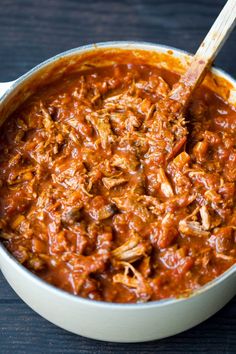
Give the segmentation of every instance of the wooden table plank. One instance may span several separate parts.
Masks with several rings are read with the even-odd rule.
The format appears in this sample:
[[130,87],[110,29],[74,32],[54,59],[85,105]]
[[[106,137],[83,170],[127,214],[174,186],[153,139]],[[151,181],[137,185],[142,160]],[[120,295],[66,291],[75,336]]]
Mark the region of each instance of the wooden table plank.
[[[70,0],[0,0],[0,81],[13,80],[43,60],[62,51],[85,44],[110,40],[137,40],[155,42],[171,45],[193,52],[195,51],[225,1],[221,0],[199,0],[194,2],[186,0],[89,0],[84,1]],[[139,344],[125,344],[105,343],[88,339],[71,334],[51,324],[35,313],[19,299],[0,273],[0,354],[22,354],[61,353],[65,354],[80,353],[169,353],[236,353],[236,298],[223,309],[210,319],[193,329],[173,337],[158,341]],[[215,63],[236,77],[236,53],[235,49],[236,37],[236,31],[234,31]]]
[[[84,44],[110,40],[140,40],[157,42],[181,48],[192,52],[196,50],[201,40],[209,28],[225,0],[202,0],[193,5],[190,1],[170,0],[142,0],[124,1],[114,0],[109,1],[103,0],[96,1],[92,0],[83,1],[63,0],[0,0],[0,25],[1,61],[0,74],[1,80],[13,80],[30,68],[45,59],[62,51]],[[236,69],[232,55],[236,38],[235,30],[216,62],[223,68],[236,76]]]

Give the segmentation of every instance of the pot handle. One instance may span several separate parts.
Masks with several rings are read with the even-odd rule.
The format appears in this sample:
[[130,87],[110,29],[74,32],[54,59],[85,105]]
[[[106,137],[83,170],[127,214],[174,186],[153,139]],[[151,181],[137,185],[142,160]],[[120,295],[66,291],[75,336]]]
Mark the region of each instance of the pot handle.
[[4,82],[2,84],[0,81],[0,99],[8,90],[9,89],[10,89],[15,82],[16,81],[12,81],[8,82]]

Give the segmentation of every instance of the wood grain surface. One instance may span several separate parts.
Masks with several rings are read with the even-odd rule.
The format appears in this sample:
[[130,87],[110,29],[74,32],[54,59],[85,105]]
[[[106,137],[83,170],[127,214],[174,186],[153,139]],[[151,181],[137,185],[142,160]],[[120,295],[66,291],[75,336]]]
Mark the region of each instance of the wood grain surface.
[[[197,49],[201,41],[226,1],[220,0],[119,0],[86,0],[82,1],[70,0],[0,0],[0,81],[7,81],[15,79],[40,62],[62,51],[85,44],[101,41],[116,40],[141,40],[170,45],[193,52]],[[88,339],[71,334],[51,324],[35,313],[19,299],[0,273],[0,354],[42,354],[61,353],[65,354],[82,353],[122,353],[150,353],[236,353],[236,299],[232,300],[227,306],[210,319],[198,326],[188,331],[170,338],[152,342],[136,344],[127,344],[105,343]],[[222,68],[236,77],[236,32],[235,30],[217,58],[216,65]]]

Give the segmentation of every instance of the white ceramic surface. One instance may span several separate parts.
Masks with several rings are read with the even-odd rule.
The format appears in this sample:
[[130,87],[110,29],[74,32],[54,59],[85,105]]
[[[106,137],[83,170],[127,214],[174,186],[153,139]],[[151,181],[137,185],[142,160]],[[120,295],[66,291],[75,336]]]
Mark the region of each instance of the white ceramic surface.
[[[139,342],[162,338],[173,335],[188,329],[200,323],[212,315],[226,304],[236,294],[236,265],[232,267],[221,276],[205,286],[188,298],[157,301],[141,304],[113,304],[83,299],[67,293],[46,283],[34,275],[21,265],[8,253],[0,243],[0,267],[3,274],[16,293],[35,311],[51,322],[71,332],[95,339],[120,342]],[[80,55],[93,50],[94,45],[74,49],[61,54],[41,64],[14,82],[0,84],[0,108],[4,106],[20,89],[38,73],[43,73],[46,68],[53,65],[62,58],[69,58],[76,54]],[[146,43],[132,42],[109,42],[96,45],[96,48],[117,48],[140,49],[163,52],[171,49],[176,57],[185,58],[187,54],[174,48]],[[214,69],[214,73],[228,80],[236,89],[236,83],[229,75],[218,69]]]

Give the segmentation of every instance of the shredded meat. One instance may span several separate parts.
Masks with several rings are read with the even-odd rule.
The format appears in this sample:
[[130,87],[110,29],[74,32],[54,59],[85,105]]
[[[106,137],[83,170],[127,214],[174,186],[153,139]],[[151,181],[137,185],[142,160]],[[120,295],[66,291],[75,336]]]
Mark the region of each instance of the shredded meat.
[[19,261],[47,282],[74,294],[91,299],[113,302],[141,302],[185,295],[213,279],[234,264],[236,259],[236,209],[235,205],[236,161],[236,114],[234,109],[203,85],[197,90],[185,115],[180,114],[181,105],[168,97],[174,84],[178,79],[178,74],[143,63],[130,64],[128,50],[126,64],[118,56],[114,65],[102,67],[89,66],[86,70],[72,74],[66,74],[59,80],[40,90],[26,101],[4,124],[0,133],[0,237],[2,242]]
[[133,232],[125,243],[120,246],[112,251],[112,256],[116,259],[122,261],[127,261],[131,263],[135,261],[141,257],[146,255],[147,253],[148,248],[148,244],[137,234]]
[[121,177],[105,177],[102,179],[104,186],[108,189],[110,189],[114,187],[125,183],[128,182],[127,178]]

